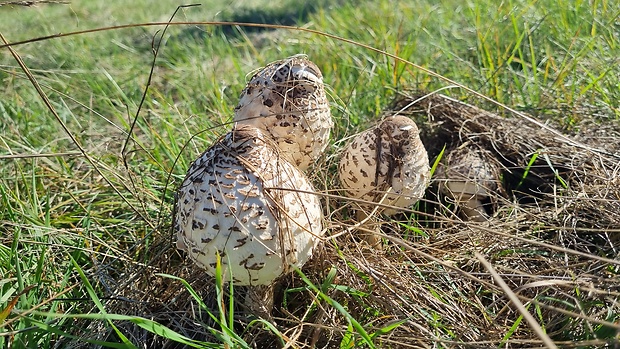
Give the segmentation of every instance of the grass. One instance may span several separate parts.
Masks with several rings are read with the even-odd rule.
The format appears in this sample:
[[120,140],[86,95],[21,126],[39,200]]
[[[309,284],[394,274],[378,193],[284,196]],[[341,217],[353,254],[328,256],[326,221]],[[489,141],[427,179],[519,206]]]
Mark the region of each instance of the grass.
[[[333,134],[334,150],[343,145],[340,140],[376,121],[402,88],[433,90],[448,86],[444,81],[380,53],[320,35],[292,30],[249,30],[198,25],[174,25],[167,28],[143,106],[139,108],[153,62],[152,46],[160,37],[162,28],[142,26],[44,40],[14,47],[49,98],[59,118],[53,116],[6,48],[0,50],[0,310],[16,301],[10,315],[0,323],[0,346],[51,348],[68,336],[89,335],[103,319],[113,326],[122,314],[107,314],[104,305],[119,283],[124,266],[146,264],[154,257],[157,245],[168,232],[173,194],[191,161],[226,130],[248,73],[270,61],[302,52],[319,64],[328,85],[336,127]],[[209,2],[180,10],[174,21],[251,20],[298,25],[340,36],[399,56],[505,104],[552,121],[571,132],[579,131],[580,121],[589,120],[601,124],[616,122],[620,115],[620,57],[619,10],[613,1],[509,0],[499,4],[489,0],[454,1],[323,1],[297,11],[265,1]],[[0,31],[11,43],[59,33],[124,24],[167,21],[175,10],[178,1],[76,1],[68,5],[40,5],[35,8],[0,6]],[[340,342],[342,349],[364,340],[369,347],[379,346],[378,337],[403,319],[373,328],[372,303],[365,312],[332,299],[333,294],[305,279],[308,292],[314,292],[321,306],[338,312],[348,323]],[[427,325],[441,340],[461,340],[433,309],[426,309]],[[564,340],[588,340],[614,337],[606,326],[563,333]],[[432,290],[438,302],[450,303],[459,297],[456,290]],[[497,341],[509,341],[519,326],[515,321]],[[442,92],[457,97],[473,97],[460,88],[448,88]],[[362,302],[370,302],[365,293],[376,286],[352,292]],[[121,332],[106,342],[123,343]],[[612,312],[606,316],[609,322],[617,321],[619,315]],[[405,222],[419,236],[417,223]],[[76,321],[81,317],[91,318],[91,323]],[[85,158],[76,143],[89,155]],[[135,129],[128,133],[135,118]]]

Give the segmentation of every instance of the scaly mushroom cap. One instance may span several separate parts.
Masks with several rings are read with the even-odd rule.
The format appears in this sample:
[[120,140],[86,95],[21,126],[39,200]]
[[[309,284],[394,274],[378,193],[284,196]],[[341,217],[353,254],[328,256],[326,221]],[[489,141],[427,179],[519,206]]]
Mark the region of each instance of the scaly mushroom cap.
[[314,192],[314,188],[302,172],[281,156],[274,143],[259,130],[250,126],[238,125],[198,158],[191,166],[177,193],[173,228],[177,235],[177,247],[187,252],[189,257],[209,273],[215,276],[216,252],[221,256],[225,280],[229,279],[229,267],[236,285],[267,285],[289,270],[291,265],[301,267],[309,258],[322,233],[322,212],[318,196],[307,192]]
[[241,94],[239,103],[235,110],[234,121],[240,124],[253,125],[272,137],[286,158],[303,170],[307,169],[321,154],[328,144],[330,131],[333,126],[329,104],[324,90],[323,77],[318,67],[301,54],[271,63],[253,75]]
[[473,221],[484,222],[489,219],[482,201],[489,196],[493,201],[496,192],[500,187],[500,170],[498,164],[489,154],[478,148],[469,145],[465,145],[448,152],[437,169],[436,177],[439,181],[439,188],[442,193],[452,200],[460,209],[462,215],[465,219]]
[[448,151],[437,170],[437,177],[440,181],[440,190],[446,195],[459,202],[464,202],[474,199],[482,199],[489,196],[498,189],[499,177],[499,169],[496,163],[488,155],[478,148],[471,146],[464,146]]
[[[382,203],[408,209],[421,198],[429,184],[430,176],[430,170],[428,156],[419,136],[419,131],[414,121],[404,116],[392,116],[385,119],[378,125],[357,135],[344,150],[338,168],[340,181],[347,196],[374,202],[379,202],[387,191],[391,192]],[[389,216],[398,213],[397,209],[387,209],[382,212]]]

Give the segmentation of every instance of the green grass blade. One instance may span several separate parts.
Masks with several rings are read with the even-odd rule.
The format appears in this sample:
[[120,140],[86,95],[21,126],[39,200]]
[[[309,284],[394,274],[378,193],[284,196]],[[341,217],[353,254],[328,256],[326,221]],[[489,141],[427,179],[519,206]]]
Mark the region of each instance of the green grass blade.
[[551,161],[551,160],[547,154],[543,154],[543,156],[545,159],[549,167],[553,172],[555,174],[555,178],[559,181],[561,186],[565,189],[569,188],[568,187],[568,185],[564,179],[559,175],[559,171],[556,169],[554,167]]
[[[82,269],[72,256],[70,256],[72,264],[79,274],[86,289],[91,299],[95,304],[99,310],[103,315],[106,315],[106,311],[90,282],[86,276]],[[107,319],[108,323],[114,330],[116,334],[127,347],[137,349],[137,347],[132,343],[126,337],[113,323],[111,320]]]
[[525,168],[524,172],[520,180],[520,181],[516,187],[516,189],[519,189],[526,179],[532,167],[536,160],[539,155],[539,153],[538,151],[534,153],[530,159],[530,160]]
[[371,336],[372,340],[381,335],[387,334],[391,332],[403,324],[408,322],[410,320],[408,319],[404,319],[392,322],[385,326],[379,329],[372,334]]
[[99,346],[106,348],[111,348],[126,349],[128,345],[121,343],[103,341],[88,339],[76,336],[61,330],[49,324],[39,321],[35,319],[32,319],[32,324],[42,330],[56,335],[60,337],[67,338]]
[[442,149],[436,158],[431,168],[431,177],[432,177],[441,161],[441,160],[443,157],[446,149],[446,145],[444,145]]
[[306,284],[308,286],[322,299],[331,306],[333,307],[344,316],[347,321],[356,331],[362,338],[367,346],[372,349],[376,348],[370,336],[359,322],[352,316],[346,310],[342,305],[324,293],[309,280],[300,270],[296,268],[295,270]]
[[347,329],[343,336],[342,340],[341,340],[339,348],[342,349],[347,349],[354,348],[355,345],[354,332],[351,322],[347,324]]
[[[199,305],[201,309],[205,311],[209,316],[221,329],[221,331],[217,331],[216,329],[210,328],[209,329],[219,340],[230,345],[236,343],[239,345],[247,345],[241,337],[234,332],[234,312],[233,317],[229,318],[229,322],[227,324],[225,315],[216,316],[207,306],[197,293],[186,280],[170,274],[158,273],[157,275],[175,280],[180,281]],[[218,298],[218,307],[220,307],[220,313],[222,307],[220,298]],[[221,321],[223,317],[224,321]]]
[[[66,314],[37,312],[33,312],[33,314],[57,318],[83,319],[100,320],[111,322],[116,321],[126,321],[131,322],[151,333],[194,348],[220,348],[219,344],[210,343],[193,340],[171,329],[152,320],[137,316],[132,316],[117,314],[100,313],[84,314]],[[47,324],[39,322],[35,325],[54,331],[60,331]],[[124,348],[128,348],[128,343],[118,344],[118,347]],[[69,335],[72,339],[77,337]]]

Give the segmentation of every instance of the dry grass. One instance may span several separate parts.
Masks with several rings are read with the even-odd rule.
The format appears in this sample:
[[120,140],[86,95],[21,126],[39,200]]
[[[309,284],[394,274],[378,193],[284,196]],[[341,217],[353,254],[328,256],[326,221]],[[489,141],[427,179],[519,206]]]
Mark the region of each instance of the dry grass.
[[69,1],[64,1],[44,0],[32,0],[28,1],[0,1],[0,7],[3,6],[35,6],[41,4],[69,4]]

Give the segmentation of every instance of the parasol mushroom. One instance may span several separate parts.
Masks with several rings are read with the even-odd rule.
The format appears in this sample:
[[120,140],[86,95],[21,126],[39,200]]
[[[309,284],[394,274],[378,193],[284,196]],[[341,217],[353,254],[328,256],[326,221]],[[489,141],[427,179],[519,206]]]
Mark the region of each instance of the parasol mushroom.
[[[236,285],[251,286],[246,302],[252,312],[260,316],[269,317],[273,306],[273,284],[280,276],[289,272],[294,267],[301,267],[310,257],[322,234],[322,211],[319,200],[311,184],[303,173],[282,156],[273,141],[257,128],[245,125],[236,125],[234,129],[203,153],[192,165],[178,190],[174,216],[173,228],[177,236],[177,247],[187,253],[188,257],[211,275],[215,275],[216,255],[221,256],[224,281],[231,281]],[[232,273],[232,281],[228,276]]]
[[[389,216],[413,206],[424,194],[430,179],[430,172],[428,156],[419,136],[419,131],[414,121],[404,116],[391,116],[386,118],[376,126],[357,135],[345,148],[342,154],[338,169],[341,184],[345,190],[346,196],[367,201],[357,205],[357,220],[365,219],[365,215],[378,203],[391,206],[387,208],[379,207],[377,211]],[[371,244],[378,244],[377,237],[372,235],[367,238]]]
[[330,133],[333,126],[329,104],[324,90],[323,77],[318,67],[303,55],[297,55],[271,63],[254,74],[241,94],[239,103],[235,109],[234,121],[240,124],[253,125],[272,137],[287,159],[302,170],[306,170],[322,153],[327,146]]
[[489,217],[484,208],[483,201],[488,198],[492,198],[501,186],[500,171],[498,164],[487,152],[467,143],[446,153],[438,168],[436,177],[440,182],[439,186],[440,190],[445,196],[454,201],[455,205],[459,208],[464,218],[468,220],[482,222],[487,221]]

